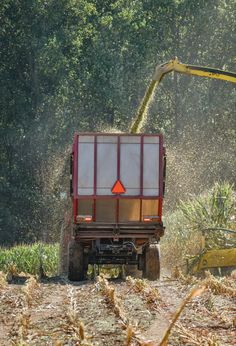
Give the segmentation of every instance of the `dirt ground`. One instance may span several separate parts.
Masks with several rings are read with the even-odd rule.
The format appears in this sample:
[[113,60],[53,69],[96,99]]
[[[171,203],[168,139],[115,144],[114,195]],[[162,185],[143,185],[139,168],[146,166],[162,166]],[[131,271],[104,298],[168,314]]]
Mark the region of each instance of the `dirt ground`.
[[[86,281],[79,283],[72,283],[62,278],[52,278],[39,283],[34,278],[27,282],[23,279],[17,280],[0,288],[0,345],[41,345],[110,345],[159,345],[167,327],[169,326],[175,312],[193,286],[193,282],[188,283],[178,279],[163,278],[159,281],[151,282],[137,279],[115,280]],[[173,329],[167,345],[236,345],[236,339],[236,306],[235,297],[232,293],[235,288],[235,279],[232,278],[221,284],[230,288],[217,290],[208,288],[199,296],[188,302]]]

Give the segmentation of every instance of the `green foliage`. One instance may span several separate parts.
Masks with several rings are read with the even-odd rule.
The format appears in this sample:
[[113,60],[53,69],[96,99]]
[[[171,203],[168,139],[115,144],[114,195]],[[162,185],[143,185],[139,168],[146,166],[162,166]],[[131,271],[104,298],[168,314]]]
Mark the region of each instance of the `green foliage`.
[[[0,220],[1,243],[7,245],[21,242],[57,240],[65,219],[64,210],[68,210],[68,201],[60,201],[60,192],[68,191],[68,169],[67,160],[74,131],[101,131],[109,127],[123,131],[129,128],[155,66],[176,56],[183,62],[233,70],[235,65],[234,42],[235,1],[231,0],[204,1],[179,0],[158,1],[128,0],[105,1],[91,0],[41,0],[34,1],[2,0],[0,7],[1,28],[0,32],[1,50],[0,78],[3,82],[0,87],[0,160],[2,165],[0,176],[0,192],[2,202]],[[185,199],[189,193],[196,193],[201,181],[201,189],[211,186],[213,182],[223,178],[232,181],[235,168],[235,88],[228,83],[199,79],[185,76],[169,75],[164,80],[151,107],[145,130],[150,133],[164,131],[168,149],[177,148],[174,155],[178,160],[168,167],[170,179],[167,183],[167,208],[174,208],[180,198]],[[190,166],[189,184],[184,189],[181,175],[173,178],[174,172]],[[184,157],[187,147],[196,148],[195,153],[188,153],[188,161]],[[210,154],[203,156],[201,142]],[[60,162],[57,173],[55,163]],[[198,177],[190,175],[200,171]],[[193,167],[197,161],[199,167]]]
[[41,265],[43,270],[48,276],[55,276],[58,272],[58,268],[59,248],[58,244],[49,244],[35,243],[31,245],[26,245],[22,244],[8,249],[4,248],[0,248],[0,270],[7,272],[12,268],[18,273],[23,272],[29,274],[35,275],[39,274],[39,269]]

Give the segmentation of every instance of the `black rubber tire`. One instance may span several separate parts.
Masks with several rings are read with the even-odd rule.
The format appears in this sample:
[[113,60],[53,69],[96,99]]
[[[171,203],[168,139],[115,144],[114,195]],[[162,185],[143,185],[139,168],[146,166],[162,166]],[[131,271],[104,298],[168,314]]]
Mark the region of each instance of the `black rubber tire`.
[[84,280],[85,275],[84,268],[84,256],[83,249],[82,245],[74,240],[73,240],[69,242],[68,253],[68,279],[72,281],[80,281]]
[[159,244],[151,244],[147,246],[145,250],[145,261],[144,265],[143,276],[150,280],[154,281],[155,280],[160,279],[160,251]]
[[68,227],[63,227],[61,231],[60,241],[59,256],[59,275],[68,275],[68,248],[71,237],[71,229]]
[[140,254],[139,256],[138,254],[138,270],[143,271],[145,267],[145,256],[144,254]]

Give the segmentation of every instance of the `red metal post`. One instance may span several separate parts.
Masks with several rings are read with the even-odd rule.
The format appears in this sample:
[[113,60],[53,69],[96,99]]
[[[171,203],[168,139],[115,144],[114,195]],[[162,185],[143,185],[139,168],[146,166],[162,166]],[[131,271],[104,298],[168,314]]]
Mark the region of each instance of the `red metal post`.
[[162,218],[162,213],[163,195],[163,162],[164,154],[163,141],[163,137],[161,134],[159,137],[159,195],[158,210],[158,214],[160,217],[160,222]]
[[140,196],[140,223],[142,220],[142,205],[143,189],[143,161],[144,145],[144,137],[145,136],[141,135],[140,152]]
[[73,152],[74,158],[73,163],[74,161],[73,172],[73,200],[74,218],[74,223],[76,223],[76,219],[78,210],[78,135],[75,135],[74,139],[73,148]]
[[[117,144],[117,180],[120,180],[120,136],[118,136],[117,141],[118,139]],[[120,195],[118,195],[116,206],[116,221],[118,224],[119,220],[119,201]]]
[[96,221],[96,198],[95,198],[97,191],[97,135],[95,135],[94,140],[94,191],[93,208],[93,220]]

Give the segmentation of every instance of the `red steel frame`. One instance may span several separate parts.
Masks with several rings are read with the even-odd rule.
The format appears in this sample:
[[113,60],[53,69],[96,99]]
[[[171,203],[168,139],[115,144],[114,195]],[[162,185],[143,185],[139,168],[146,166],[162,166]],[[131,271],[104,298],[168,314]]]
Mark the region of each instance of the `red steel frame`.
[[[158,200],[158,215],[160,218],[160,223],[162,219],[163,191],[163,165],[165,150],[163,146],[163,137],[161,134],[157,135],[151,134],[140,134],[136,135],[132,134],[118,133],[83,133],[79,133],[75,134],[73,144],[72,150],[73,160],[73,171],[72,175],[73,183],[73,205],[74,223],[76,223],[76,220],[78,208],[78,199],[93,199],[93,221],[96,222],[96,199],[117,199],[116,212],[116,222],[119,223],[119,199],[140,199],[140,221],[142,221],[142,200],[144,199],[151,200],[149,199]],[[98,196],[96,195],[97,183],[97,136],[118,136],[117,151],[117,179],[120,179],[120,136],[136,136],[141,137],[140,154],[140,195],[130,196],[116,195]],[[87,195],[79,196],[78,193],[78,147],[79,143],[78,138],[80,136],[94,136],[94,191],[93,195],[85,196]],[[143,159],[144,137],[159,137],[159,196],[143,196]]]

